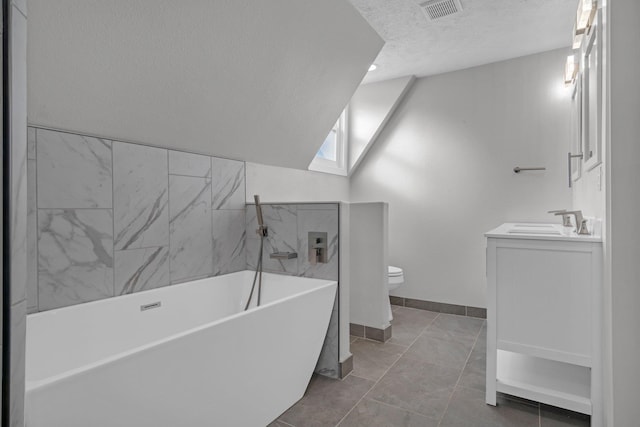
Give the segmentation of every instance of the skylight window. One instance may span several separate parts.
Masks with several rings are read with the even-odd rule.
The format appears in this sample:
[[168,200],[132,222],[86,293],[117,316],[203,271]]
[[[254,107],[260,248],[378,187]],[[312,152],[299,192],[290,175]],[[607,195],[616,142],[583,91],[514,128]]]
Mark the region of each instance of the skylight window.
[[347,146],[346,127],[347,114],[345,109],[338,120],[325,139],[322,145],[318,151],[314,159],[309,166],[309,170],[311,170],[328,173],[346,176],[347,174],[346,150]]
[[338,123],[336,123],[326,138],[323,144],[317,153],[316,156],[320,158],[335,162],[337,159],[337,145],[338,127]]

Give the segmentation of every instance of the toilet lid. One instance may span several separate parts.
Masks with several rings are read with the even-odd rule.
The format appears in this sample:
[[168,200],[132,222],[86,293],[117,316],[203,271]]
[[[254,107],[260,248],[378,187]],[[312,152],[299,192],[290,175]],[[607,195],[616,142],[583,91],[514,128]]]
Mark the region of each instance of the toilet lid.
[[403,274],[403,270],[400,268],[393,266],[388,266],[388,276],[393,277],[399,276]]

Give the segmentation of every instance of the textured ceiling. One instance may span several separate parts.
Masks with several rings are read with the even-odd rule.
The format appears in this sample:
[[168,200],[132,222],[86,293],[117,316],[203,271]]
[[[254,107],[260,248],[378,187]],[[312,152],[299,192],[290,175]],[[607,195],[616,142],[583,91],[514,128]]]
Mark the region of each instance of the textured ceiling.
[[577,0],[461,0],[463,12],[433,21],[429,21],[419,6],[419,0],[349,0],[386,42],[375,62],[379,69],[368,73],[363,82],[373,82],[411,74],[421,77],[485,64],[568,46],[577,4]]

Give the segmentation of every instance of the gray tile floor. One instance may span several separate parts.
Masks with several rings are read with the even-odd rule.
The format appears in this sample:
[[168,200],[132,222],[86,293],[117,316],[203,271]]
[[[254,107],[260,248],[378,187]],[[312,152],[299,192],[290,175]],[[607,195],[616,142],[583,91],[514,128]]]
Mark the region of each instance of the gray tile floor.
[[354,356],[354,371],[342,380],[333,380],[318,376],[314,376],[303,398],[283,414],[269,427],[351,427],[355,426],[370,427],[432,427],[441,426],[480,427],[509,426],[520,427],[589,426],[589,417],[532,402],[500,395],[497,407],[487,406],[484,401],[486,322],[480,319],[438,313],[397,306],[393,306],[393,338],[385,344],[352,336],[351,351]]

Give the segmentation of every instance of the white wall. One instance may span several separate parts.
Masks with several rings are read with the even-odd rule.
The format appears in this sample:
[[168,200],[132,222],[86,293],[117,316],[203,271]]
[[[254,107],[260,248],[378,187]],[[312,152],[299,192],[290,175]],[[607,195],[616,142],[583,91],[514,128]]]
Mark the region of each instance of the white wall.
[[[380,200],[389,202],[389,262],[405,269],[405,284],[394,293],[399,296],[485,308],[485,240],[483,233],[505,221],[557,221],[547,210],[571,207],[571,193],[567,185],[566,155],[570,145],[570,94],[562,82],[562,72],[567,50],[562,49],[436,76],[418,79],[351,180],[351,202]],[[545,166],[547,171],[513,173],[514,166]]]
[[350,241],[349,237],[350,229],[350,204],[343,201],[340,205],[339,232],[339,293],[340,326],[339,347],[339,362],[344,362],[351,356],[350,347],[350,264]]
[[28,91],[29,122],[34,125],[183,150],[221,157],[306,169],[378,53],[384,42],[347,0],[275,0],[267,1],[139,0],[135,1],[29,0]]
[[283,202],[339,201],[349,201],[349,182],[346,177],[317,172],[300,170],[246,162],[246,194],[247,202],[253,203],[253,195],[257,194],[261,196],[261,201],[266,203]]
[[[587,216],[599,218],[604,218],[605,212],[605,182],[606,176],[603,164],[600,164],[590,171],[583,170],[580,179],[573,183],[574,190],[573,191],[572,201],[573,208],[582,210],[583,214]],[[603,157],[607,155],[603,153]]]
[[640,37],[640,28],[637,21],[640,16],[640,3],[636,0],[610,0],[608,4],[610,15],[610,138],[608,169],[607,206],[608,227],[606,247],[608,255],[605,265],[605,281],[611,285],[612,308],[613,417],[608,425],[623,426],[637,425],[640,418],[640,406],[637,401],[640,394],[640,369],[638,365],[640,350],[640,312],[637,307],[640,300],[640,199],[640,107],[640,81],[637,76],[640,65],[640,51],[636,45]]
[[350,203],[350,227],[349,231],[350,249],[350,322],[383,330],[389,326],[388,309],[389,304],[387,288],[388,244],[388,203]]

